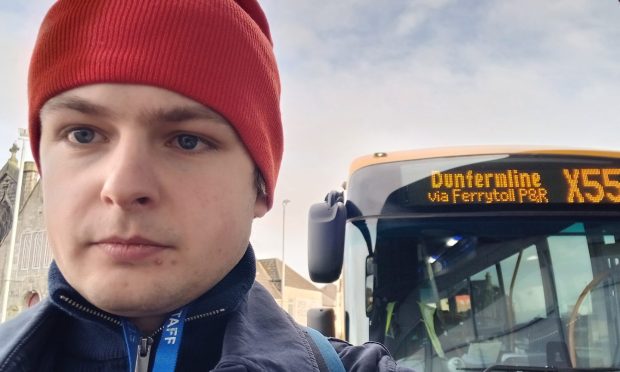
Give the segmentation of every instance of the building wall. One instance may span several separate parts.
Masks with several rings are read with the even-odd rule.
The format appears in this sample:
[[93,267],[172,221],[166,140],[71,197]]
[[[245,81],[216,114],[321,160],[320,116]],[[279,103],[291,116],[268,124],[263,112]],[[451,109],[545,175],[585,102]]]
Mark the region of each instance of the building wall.
[[286,286],[284,296],[287,303],[285,310],[301,325],[307,325],[307,312],[312,308],[317,308],[322,307],[322,292],[318,290],[310,290],[291,287]]
[[[47,273],[52,259],[51,252],[44,227],[42,199],[40,185],[37,184],[20,214],[15,245],[13,265],[9,291],[9,298],[7,314],[7,319],[12,318],[27,307],[34,297],[42,298],[47,296]],[[6,238],[0,247],[0,250],[7,258],[11,239]]]
[[17,182],[12,176],[8,171],[9,163],[2,169],[6,171],[0,174],[0,243],[4,239],[9,236],[12,223],[12,218],[15,201],[15,197]]
[[[0,170],[0,242],[9,238],[11,228],[17,188],[17,180],[19,176],[18,166],[15,159],[11,158]],[[38,174],[34,162],[25,162],[22,184],[20,203],[20,209],[24,206],[31,192],[38,182]]]
[[22,184],[22,195],[20,203],[22,209],[28,200],[32,192],[38,183],[39,177],[38,171],[34,162],[29,161],[24,163],[24,168]]
[[270,258],[257,260],[257,281],[261,283],[269,292],[280,306],[292,316],[294,320],[303,325],[307,325],[307,314],[309,309],[316,308],[329,307],[334,308],[336,301],[335,296],[337,292],[336,286],[327,291],[318,288],[310,281],[302,276],[290,267],[286,265],[285,289],[284,293],[285,299],[283,304],[280,290],[282,265],[282,261],[277,258]]

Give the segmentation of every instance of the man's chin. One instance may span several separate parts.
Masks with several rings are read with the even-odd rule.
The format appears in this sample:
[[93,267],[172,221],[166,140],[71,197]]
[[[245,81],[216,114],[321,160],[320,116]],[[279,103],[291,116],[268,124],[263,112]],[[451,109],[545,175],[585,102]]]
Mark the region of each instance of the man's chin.
[[137,293],[133,291],[113,290],[114,286],[109,287],[86,291],[86,293],[81,293],[84,298],[97,308],[114,315],[131,318],[150,316],[156,316],[168,313],[178,308],[177,302],[164,294],[155,292],[149,293]]

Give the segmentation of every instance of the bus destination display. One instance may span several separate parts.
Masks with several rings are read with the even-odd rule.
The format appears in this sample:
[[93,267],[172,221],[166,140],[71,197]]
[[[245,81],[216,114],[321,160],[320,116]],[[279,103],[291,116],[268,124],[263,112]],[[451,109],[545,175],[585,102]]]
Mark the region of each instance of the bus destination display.
[[428,178],[429,184],[426,194],[429,204],[454,204],[458,205],[475,204],[538,204],[555,203],[578,204],[620,204],[620,168],[594,168],[562,167],[546,169],[520,169],[516,168],[485,170],[462,167],[455,171],[432,171]]

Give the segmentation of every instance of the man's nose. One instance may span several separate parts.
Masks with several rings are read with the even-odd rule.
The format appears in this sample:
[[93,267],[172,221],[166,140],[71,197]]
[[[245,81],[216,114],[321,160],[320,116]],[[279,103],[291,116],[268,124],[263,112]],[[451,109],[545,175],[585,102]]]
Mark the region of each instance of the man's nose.
[[147,146],[137,144],[133,141],[121,141],[108,154],[107,165],[105,169],[104,181],[101,192],[101,198],[104,203],[122,208],[127,210],[144,208],[155,205],[159,199],[159,186],[154,170],[154,163]]

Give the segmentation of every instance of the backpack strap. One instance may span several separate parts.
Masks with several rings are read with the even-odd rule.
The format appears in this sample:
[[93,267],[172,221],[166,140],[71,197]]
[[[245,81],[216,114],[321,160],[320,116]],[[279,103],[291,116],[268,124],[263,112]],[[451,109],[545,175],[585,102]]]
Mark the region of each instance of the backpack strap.
[[334,348],[325,336],[313,328],[305,327],[303,332],[308,336],[307,338],[317,361],[317,363],[321,372],[345,372],[344,366]]

